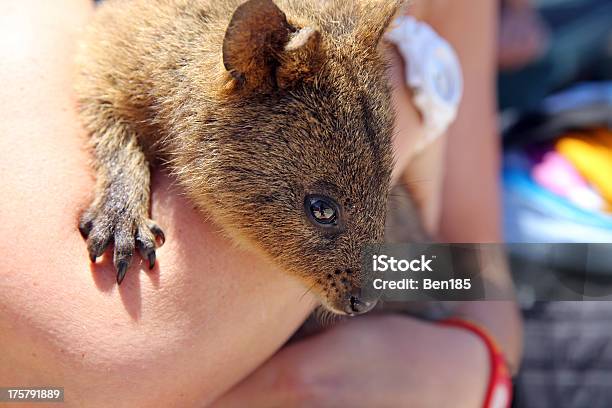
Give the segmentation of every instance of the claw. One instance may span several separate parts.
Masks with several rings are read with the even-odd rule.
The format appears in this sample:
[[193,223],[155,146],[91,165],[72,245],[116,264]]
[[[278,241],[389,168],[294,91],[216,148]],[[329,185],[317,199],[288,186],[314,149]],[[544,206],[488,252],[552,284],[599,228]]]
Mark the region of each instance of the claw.
[[84,239],[88,238],[93,227],[93,222],[88,212],[85,212],[81,217],[79,223],[78,228],[81,235]]
[[148,254],[149,268],[151,270],[154,268],[156,260],[156,255],[155,251],[152,251]]
[[89,258],[90,258],[91,263],[94,263],[95,265],[97,258],[97,256],[93,254],[90,254]]
[[79,231],[81,235],[84,239],[87,239],[91,230],[91,223],[86,223],[88,224],[79,225]]
[[154,268],[156,260],[155,245],[154,237],[147,233],[148,238],[144,238],[140,233],[136,239],[136,243],[141,256],[143,260],[148,261],[149,267],[150,270]]
[[160,241],[159,242],[158,247],[161,247],[165,242],[165,235],[163,231],[160,227],[155,224],[151,224],[150,223],[149,228],[151,231],[155,236],[156,240]]
[[119,286],[122,282],[126,274],[128,266],[128,262],[124,260],[120,260],[117,266],[117,283]]

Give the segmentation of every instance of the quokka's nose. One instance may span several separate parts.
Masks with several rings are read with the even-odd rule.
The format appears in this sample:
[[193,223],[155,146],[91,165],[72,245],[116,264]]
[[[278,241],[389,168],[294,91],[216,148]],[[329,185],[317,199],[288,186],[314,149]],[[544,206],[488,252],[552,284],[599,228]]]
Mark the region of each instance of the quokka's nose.
[[358,288],[353,290],[348,298],[345,310],[347,314],[352,316],[362,314],[367,312],[371,310],[375,307],[377,303],[377,299],[367,299],[367,300],[362,297],[361,289]]

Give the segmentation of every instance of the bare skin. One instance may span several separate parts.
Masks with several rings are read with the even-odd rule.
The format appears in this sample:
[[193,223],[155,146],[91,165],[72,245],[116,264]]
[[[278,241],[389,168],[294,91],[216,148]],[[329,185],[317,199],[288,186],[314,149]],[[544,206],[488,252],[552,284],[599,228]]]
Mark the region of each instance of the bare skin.
[[[137,264],[118,290],[110,261],[103,258],[93,274],[74,223],[78,212],[74,204],[85,207],[92,194],[93,177],[82,177],[90,166],[70,94],[72,57],[78,32],[92,10],[88,0],[68,0],[61,9],[41,0],[0,2],[0,77],[4,85],[0,90],[0,195],[0,260],[0,347],[11,352],[0,354],[0,378],[5,382],[22,386],[48,384],[66,387],[67,406],[200,406],[217,398],[259,366],[257,370],[218,401],[218,406],[291,406],[378,405],[445,406],[451,397],[453,406],[475,407],[482,401],[489,368],[484,347],[471,333],[401,317],[374,317],[350,321],[309,340],[276,351],[312,308],[314,301],[301,286],[255,256],[238,250],[171,188],[165,175],[154,174],[152,216],[165,227],[168,243],[158,251],[159,266],[149,273],[144,263]],[[475,70],[466,95],[473,107],[465,110],[454,130],[473,130],[462,148],[479,156],[488,170],[495,170],[496,159],[490,83],[477,80],[482,71]],[[493,172],[476,191],[484,204],[470,231],[465,231],[466,219],[454,219],[442,205],[443,228],[439,234],[450,240],[494,241],[499,238],[496,230],[495,179]],[[513,304],[503,303],[496,310],[489,304],[466,305],[462,313],[485,323],[501,342],[512,366],[518,362],[520,332]],[[470,18],[487,20],[494,7],[449,1],[443,14],[470,26]],[[432,231],[439,230],[435,210],[437,186],[421,190],[424,213],[430,213]],[[484,48],[461,43],[462,24],[458,23],[438,26],[460,50]],[[398,169],[412,156],[405,141],[398,140]],[[479,66],[482,55],[462,54],[466,73]],[[405,119],[405,135],[418,135],[418,120]],[[443,188],[454,199],[462,199],[450,176]],[[477,174],[476,164],[463,163],[461,177]],[[468,204],[455,201],[462,216],[473,216]],[[492,115],[474,130],[474,114],[480,121],[483,109]],[[406,104],[407,117],[419,118]],[[421,172],[431,178],[431,168]],[[501,271],[499,282],[507,278]]]

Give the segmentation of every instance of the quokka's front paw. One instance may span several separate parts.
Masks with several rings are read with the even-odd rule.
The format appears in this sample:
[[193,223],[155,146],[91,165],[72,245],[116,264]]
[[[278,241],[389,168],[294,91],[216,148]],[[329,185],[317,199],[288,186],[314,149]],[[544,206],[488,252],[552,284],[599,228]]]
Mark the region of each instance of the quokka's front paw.
[[159,240],[159,246],[163,245],[165,238],[164,233],[158,225],[148,218],[132,214],[128,211],[118,211],[112,207],[112,203],[105,203],[103,199],[100,204],[94,204],[82,214],[79,224],[79,229],[82,235],[87,241],[87,247],[91,261],[95,263],[96,259],[103,254],[110,243],[114,241],[114,256],[113,260],[117,275],[117,284],[121,283],[130,264],[134,249],[137,247],[143,259],[148,260],[150,270],[154,267],[156,260],[156,247]]

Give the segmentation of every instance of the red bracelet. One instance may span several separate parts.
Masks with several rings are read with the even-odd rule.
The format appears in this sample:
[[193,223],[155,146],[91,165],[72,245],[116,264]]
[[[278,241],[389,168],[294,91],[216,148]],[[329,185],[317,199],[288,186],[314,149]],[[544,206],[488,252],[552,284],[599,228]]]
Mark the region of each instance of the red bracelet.
[[477,335],[485,344],[489,352],[490,360],[490,378],[483,406],[483,408],[509,408],[512,400],[512,385],[510,375],[503,355],[501,350],[492,336],[482,327],[470,321],[456,318],[451,318],[440,322],[441,324],[446,325],[464,328]]

